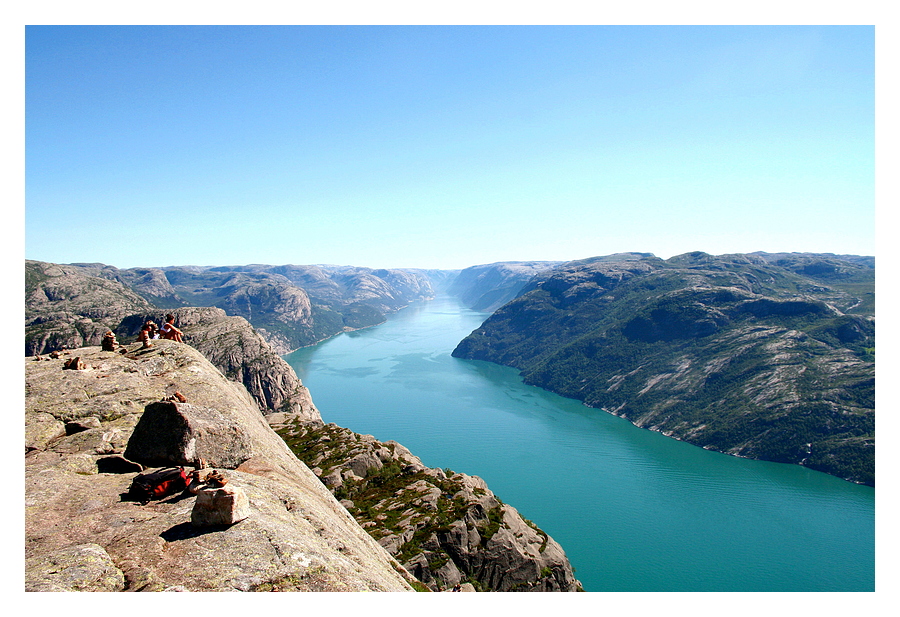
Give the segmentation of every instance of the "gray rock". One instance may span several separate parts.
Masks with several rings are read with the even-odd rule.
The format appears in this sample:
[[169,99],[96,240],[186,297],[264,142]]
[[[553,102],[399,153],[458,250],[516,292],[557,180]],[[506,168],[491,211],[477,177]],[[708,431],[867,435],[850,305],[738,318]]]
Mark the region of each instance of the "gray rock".
[[356,456],[348,461],[347,465],[357,477],[364,478],[370,470],[377,470],[383,468],[383,463],[379,457],[372,453],[365,452]]
[[124,454],[125,458],[147,466],[184,465],[193,465],[198,458],[202,458],[212,467],[234,469],[253,455],[250,437],[239,424],[216,409],[187,403],[160,401],[147,406],[130,439]]
[[121,454],[125,449],[130,431],[119,428],[96,428],[70,434],[55,444],[54,450],[61,453],[74,454],[83,452],[95,454]]
[[94,416],[89,416],[91,417],[82,418],[65,423],[65,430],[67,435],[70,435],[91,429],[99,429],[101,426],[100,419]]
[[36,413],[26,414],[25,444],[26,450],[46,448],[48,444],[65,436],[66,432],[64,423],[58,420],[52,414],[41,412]]
[[116,567],[111,557],[103,547],[92,543],[87,543],[64,548],[45,555],[26,559],[26,569],[25,590],[34,592],[49,591],[122,591],[125,586],[125,578],[123,572]]
[[320,477],[323,483],[330,488],[337,488],[343,484],[343,479],[340,470],[335,470],[327,475]]

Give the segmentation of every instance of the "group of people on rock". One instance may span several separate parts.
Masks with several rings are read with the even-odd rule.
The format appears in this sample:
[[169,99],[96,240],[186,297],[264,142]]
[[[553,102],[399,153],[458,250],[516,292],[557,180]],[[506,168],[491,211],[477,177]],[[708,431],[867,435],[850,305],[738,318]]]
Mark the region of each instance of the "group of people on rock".
[[152,347],[151,339],[165,339],[183,342],[183,332],[174,326],[175,316],[170,313],[166,315],[166,320],[164,324],[161,328],[157,328],[156,324],[151,320],[146,321],[142,327],[139,336],[139,340],[144,348]]

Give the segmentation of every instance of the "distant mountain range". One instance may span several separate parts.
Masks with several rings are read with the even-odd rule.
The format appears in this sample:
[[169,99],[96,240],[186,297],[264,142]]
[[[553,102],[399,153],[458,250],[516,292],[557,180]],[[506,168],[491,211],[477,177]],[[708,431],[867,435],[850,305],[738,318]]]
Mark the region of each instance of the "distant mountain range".
[[[121,269],[102,264],[78,264],[60,265],[26,261],[26,354],[35,354],[63,345],[99,344],[99,337],[106,328],[115,329],[126,314],[145,312],[151,308],[172,309],[180,307],[219,307],[229,315],[243,317],[281,354],[315,343],[341,332],[383,323],[385,316],[413,302],[432,298],[435,292],[425,271],[327,266],[267,266],[135,268]],[[51,264],[53,276],[46,275]]]
[[449,294],[456,296],[467,306],[475,311],[491,312],[518,296],[522,289],[537,275],[559,265],[564,262],[500,262],[491,264],[472,266],[461,271],[453,280],[447,290]]
[[520,369],[526,381],[625,418],[640,426],[710,449],[751,458],[799,464],[860,483],[874,485],[874,432],[875,274],[873,258],[824,254],[747,254],[714,256],[695,252],[664,260],[644,254],[629,253],[570,262],[535,276],[518,297],[497,310],[453,351],[455,357],[490,361]]

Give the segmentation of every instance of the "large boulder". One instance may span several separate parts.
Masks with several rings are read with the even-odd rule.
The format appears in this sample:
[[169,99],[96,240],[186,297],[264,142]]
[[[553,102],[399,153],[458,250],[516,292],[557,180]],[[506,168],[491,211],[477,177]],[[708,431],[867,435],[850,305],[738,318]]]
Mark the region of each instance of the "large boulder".
[[252,447],[249,436],[239,424],[225,414],[214,408],[170,401],[162,401],[149,404],[134,429],[124,454],[125,458],[148,466],[193,465],[196,460],[202,458],[209,466],[233,469],[252,457]]
[[200,488],[191,513],[191,524],[196,527],[230,525],[242,521],[250,515],[250,504],[246,493],[242,488],[229,485],[221,487],[207,486]]

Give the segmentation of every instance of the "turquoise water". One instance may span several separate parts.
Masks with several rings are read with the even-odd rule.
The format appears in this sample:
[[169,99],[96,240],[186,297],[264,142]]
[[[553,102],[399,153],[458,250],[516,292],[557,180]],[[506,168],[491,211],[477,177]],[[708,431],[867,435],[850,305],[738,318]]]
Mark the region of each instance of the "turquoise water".
[[874,591],[874,490],[796,466],[746,460],[711,452],[633,426],[625,420],[522,383],[516,370],[483,362],[454,359],[449,355],[459,341],[480,325],[486,315],[465,309],[454,299],[445,297],[403,309],[381,326],[345,334],[286,356],[312,394],[325,421],[405,445],[427,465],[482,476],[496,495],[536,523],[562,545],[587,591]]

